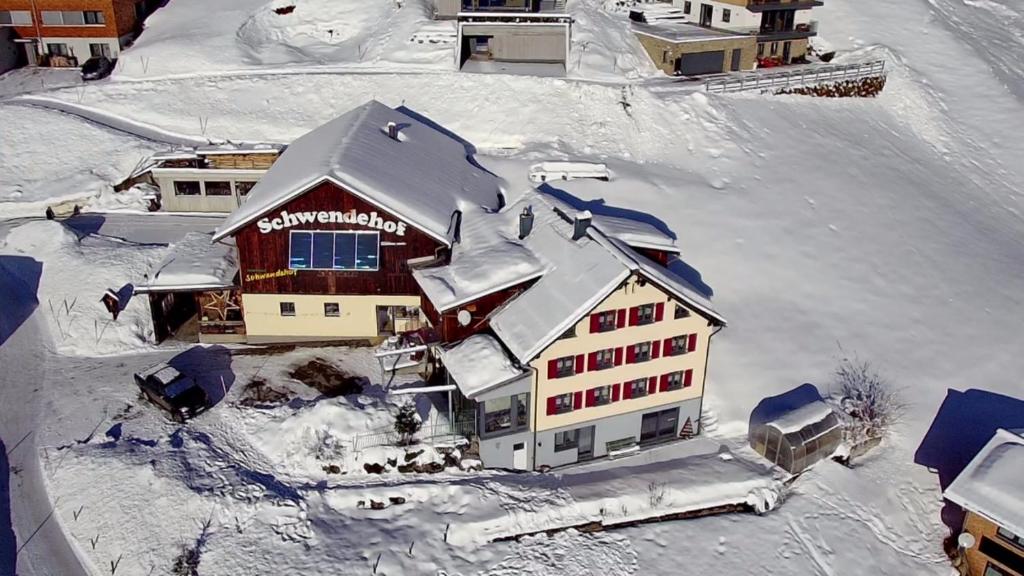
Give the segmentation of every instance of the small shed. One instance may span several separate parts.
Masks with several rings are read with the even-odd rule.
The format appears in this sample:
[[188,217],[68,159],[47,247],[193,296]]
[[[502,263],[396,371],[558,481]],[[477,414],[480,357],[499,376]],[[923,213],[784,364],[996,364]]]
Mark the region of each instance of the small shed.
[[799,473],[821,460],[830,457],[841,444],[843,437],[842,425],[836,413],[825,403],[816,387],[811,384],[805,384],[788,392],[762,400],[751,414],[748,436],[750,445],[761,455],[790,473]]

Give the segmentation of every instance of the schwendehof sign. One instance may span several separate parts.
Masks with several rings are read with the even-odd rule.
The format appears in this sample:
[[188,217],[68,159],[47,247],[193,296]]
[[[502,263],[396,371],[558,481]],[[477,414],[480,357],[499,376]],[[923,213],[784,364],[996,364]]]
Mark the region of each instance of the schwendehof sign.
[[376,211],[365,213],[353,209],[345,212],[337,211],[307,211],[294,213],[283,210],[275,217],[267,217],[256,222],[260,233],[266,234],[272,231],[290,228],[301,224],[330,223],[339,223],[354,224],[376,229],[401,236],[405,235],[406,223],[383,219]]

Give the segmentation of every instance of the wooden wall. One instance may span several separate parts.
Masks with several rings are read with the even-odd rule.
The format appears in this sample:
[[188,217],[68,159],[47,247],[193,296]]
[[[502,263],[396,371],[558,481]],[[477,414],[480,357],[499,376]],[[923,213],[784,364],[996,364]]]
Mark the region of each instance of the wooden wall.
[[210,168],[217,169],[260,169],[265,170],[270,168],[279,155],[275,154],[265,153],[255,154],[212,154],[204,156],[207,161]]
[[[531,280],[516,286],[490,294],[453,309],[440,313],[434,308],[426,297],[422,298],[421,308],[440,335],[442,342],[456,342],[489,328],[489,322],[488,317],[494,310],[530,287],[536,280]],[[471,315],[472,319],[468,326],[463,326],[458,322],[457,315],[460,310],[467,310]]]
[[[236,234],[243,293],[268,294],[419,295],[420,291],[407,265],[409,259],[434,256],[444,245],[407,223],[404,237],[380,231],[379,271],[341,271],[299,270],[292,274],[257,280],[246,279],[252,274],[289,271],[289,237],[292,230],[376,230],[357,224],[335,223],[302,224],[264,234],[256,227],[257,219]],[[386,220],[398,222],[400,219],[336,186],[325,182],[287,204],[269,212],[264,216],[274,217],[284,210],[292,213],[306,211],[347,211],[354,209],[363,213],[377,212]]]

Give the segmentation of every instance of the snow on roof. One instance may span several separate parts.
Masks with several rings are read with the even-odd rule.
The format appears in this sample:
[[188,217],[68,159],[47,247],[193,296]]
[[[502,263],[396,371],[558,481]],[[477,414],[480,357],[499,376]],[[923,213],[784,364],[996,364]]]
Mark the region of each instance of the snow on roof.
[[[618,239],[633,247],[651,249],[675,253],[679,253],[679,249],[676,245],[674,238],[651,223],[636,219],[602,214],[593,214],[591,225],[601,231],[604,235]],[[549,194],[546,198],[553,207],[568,218],[572,217],[576,209],[567,203]]]
[[238,143],[228,142],[226,143],[205,145],[196,148],[196,153],[202,155],[235,154],[277,154],[286,148],[283,144],[271,143]]
[[468,338],[454,347],[442,351],[443,363],[461,392],[468,398],[472,398],[498,386],[512,381],[528,373],[516,367],[501,345],[494,337],[484,334],[478,334]]
[[1024,437],[1001,428],[944,492],[945,498],[966,509],[982,515],[1014,534],[1024,534],[1024,457]]
[[[251,191],[246,202],[228,217],[213,238],[219,239],[231,234],[257,218],[299,196],[321,181],[330,181],[398,216],[445,243],[450,244],[453,236],[452,222],[455,212],[481,206],[497,209],[501,192],[498,178],[470,162],[464,145],[447,134],[400,111],[373,100],[309,132],[293,142]],[[387,136],[388,122],[396,123],[399,133],[397,140]]]
[[191,232],[184,236],[182,240],[172,245],[163,259],[153,270],[145,282],[136,287],[137,291],[148,292],[226,288],[234,287],[234,278],[238,270],[233,241],[219,243],[211,241],[211,233]]
[[[786,434],[799,431],[808,426],[825,420],[829,415],[834,413],[831,407],[823,401],[816,401],[804,405],[782,415],[778,418],[766,423],[768,425],[778,429],[781,433]],[[838,420],[833,428],[839,426]]]
[[749,37],[750,36],[739,32],[728,32],[699,26],[691,23],[666,20],[657,20],[656,23],[631,22],[632,30],[636,33],[658,38],[675,43],[710,41]]

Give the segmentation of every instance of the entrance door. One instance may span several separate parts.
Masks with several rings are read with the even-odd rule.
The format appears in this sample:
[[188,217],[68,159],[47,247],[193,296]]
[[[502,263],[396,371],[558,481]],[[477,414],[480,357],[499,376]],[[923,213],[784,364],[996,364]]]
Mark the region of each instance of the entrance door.
[[577,457],[579,461],[587,460],[593,458],[594,436],[595,426],[590,426],[579,429]]
[[395,331],[394,320],[391,306],[377,306],[376,309],[378,332],[378,336],[387,336],[394,335]]
[[712,25],[714,7],[712,5],[706,4],[701,4],[701,8],[699,24],[700,26],[709,27]]
[[741,64],[742,49],[733,49],[731,57],[731,65],[730,67],[731,71],[739,71]]
[[527,470],[527,453],[524,442],[513,444],[513,468],[519,470]]
[[640,443],[646,443],[655,442],[674,437],[678,422],[678,416],[679,408],[677,407],[661,411],[648,413],[642,416]]

